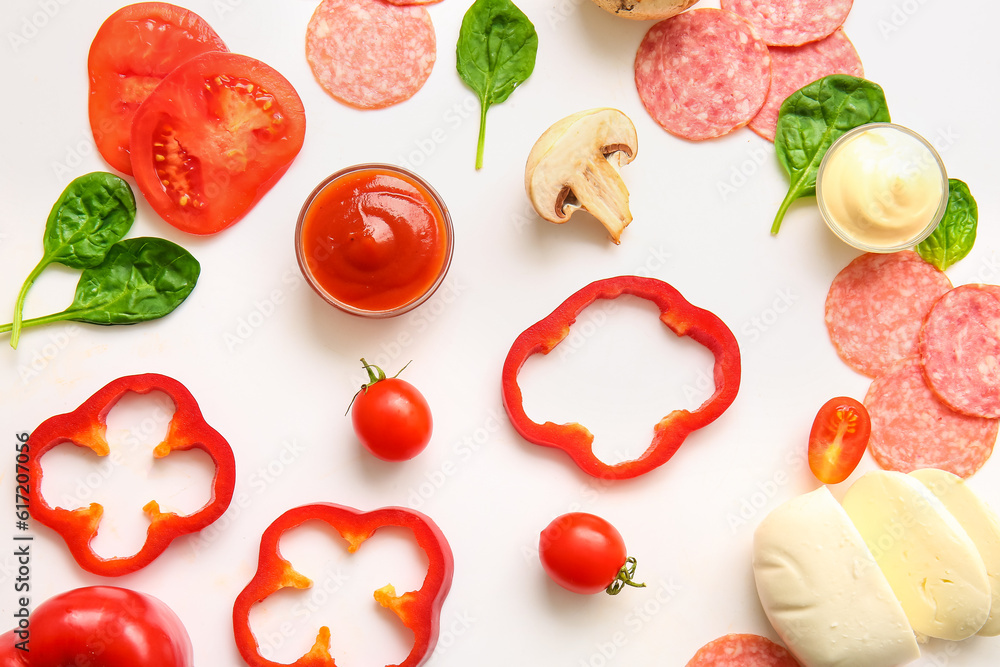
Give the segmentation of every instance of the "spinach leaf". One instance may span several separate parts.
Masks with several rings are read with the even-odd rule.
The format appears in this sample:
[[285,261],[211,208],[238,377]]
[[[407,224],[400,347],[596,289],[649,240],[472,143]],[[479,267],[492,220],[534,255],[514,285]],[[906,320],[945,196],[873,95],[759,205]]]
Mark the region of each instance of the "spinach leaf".
[[[196,285],[200,272],[200,264],[186,250],[168,240],[157,238],[134,238],[122,241],[112,246],[101,264],[84,270],[77,285],[74,302],[63,312],[23,321],[25,327],[67,320],[104,325],[131,324],[160,318],[170,313],[186,299]],[[12,324],[0,326],[0,333],[12,330]]]
[[476,0],[464,16],[457,45],[457,69],[462,80],[477,93],[481,104],[480,127],[476,161],[476,169],[482,168],[485,136],[485,123],[487,111],[491,105],[504,102],[518,85],[527,80],[534,68],[538,43],[537,34],[533,25],[526,15],[509,0]]
[[168,240],[157,238],[135,238],[123,241],[113,246],[105,259],[100,265],[84,271],[77,286],[74,302],[66,312],[72,313],[71,320],[98,324],[130,324],[159,318],[168,314],[184,301],[196,285],[200,272],[200,264],[186,250]]
[[107,172],[96,172],[76,178],[64,191],[52,209],[47,220],[43,242],[45,256],[50,262],[59,263],[74,269],[83,269],[98,265],[104,258],[111,246],[123,238],[134,222],[136,211],[136,202],[130,186],[120,178]]
[[59,263],[74,269],[84,269],[96,266],[103,260],[111,247],[125,236],[134,222],[136,210],[135,198],[129,185],[119,177],[105,172],[95,172],[77,178],[68,185],[51,210],[47,220],[43,240],[43,257],[29,275],[22,286],[15,304],[10,345],[15,348],[19,340],[24,302],[31,286],[44,269],[52,263]]
[[975,242],[978,222],[978,206],[966,183],[957,179],[949,179],[949,194],[947,208],[943,218],[929,237],[916,246],[916,250],[924,260],[943,271],[966,256],[971,250]]
[[815,194],[816,176],[820,163],[832,143],[850,129],[872,122],[889,122],[890,118],[884,94],[880,86],[870,81],[847,75],[830,75],[807,85],[789,96],[780,107],[775,139],[775,148],[779,162],[791,179],[789,189],[777,213],[771,229],[771,234],[777,234],[784,216],[790,204],[798,198]]

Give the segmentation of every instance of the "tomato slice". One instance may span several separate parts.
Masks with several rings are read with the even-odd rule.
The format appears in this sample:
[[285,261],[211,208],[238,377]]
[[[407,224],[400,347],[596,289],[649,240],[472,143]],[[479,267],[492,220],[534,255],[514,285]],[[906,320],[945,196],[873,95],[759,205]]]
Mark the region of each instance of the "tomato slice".
[[840,483],[849,477],[860,461],[868,444],[871,428],[871,421],[867,410],[863,404],[851,397],[838,397],[830,400],[821,407],[815,419],[809,436],[808,455],[810,468],[817,479],[826,484]]
[[92,130],[98,150],[111,167],[126,174],[132,174],[129,150],[130,128],[137,109],[164,77],[179,65],[196,56],[209,51],[228,51],[226,45],[204,19],[189,10],[163,2],[147,2],[126,6],[108,17],[98,31],[91,45],[88,60],[90,86],[89,115]]
[[281,177],[301,149],[305,132],[304,106],[294,88],[279,72],[262,62],[246,56],[229,53],[211,52],[195,57],[173,70],[143,103],[134,117],[130,140],[132,169],[139,189],[156,212],[170,224],[192,234],[213,234],[230,226],[244,216]]

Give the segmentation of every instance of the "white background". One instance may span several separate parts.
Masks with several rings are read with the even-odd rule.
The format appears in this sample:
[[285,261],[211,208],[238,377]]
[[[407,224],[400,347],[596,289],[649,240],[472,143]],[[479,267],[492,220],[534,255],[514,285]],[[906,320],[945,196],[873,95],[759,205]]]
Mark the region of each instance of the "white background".
[[[152,566],[112,581],[82,572],[53,532],[33,522],[32,603],[77,586],[107,582],[152,593],[168,603],[188,625],[198,665],[240,665],[231,632],[231,603],[255,571],[260,533],[280,512],[300,504],[325,500],[364,509],[405,504],[430,514],[449,538],[457,566],[433,665],[683,665],[702,644],[730,632],[773,634],[758,604],[749,563],[753,526],[781,501],[817,487],[804,459],[808,431],[817,407],[836,394],[863,397],[869,382],[839,361],[824,331],[823,302],[832,277],[857,254],[824,229],[812,199],[793,206],[777,239],[767,232],[787,186],[770,144],[745,128],[715,142],[687,143],[660,130],[641,107],[632,81],[634,53],[648,25],[610,17],[587,0],[522,0],[539,33],[538,63],[530,80],[489,114],[484,170],[473,170],[479,104],[454,71],[454,45],[466,2],[451,0],[430,7],[438,38],[438,61],[426,86],[413,99],[388,110],[361,112],[337,104],[316,85],[304,57],[304,34],[316,1],[190,0],[186,5],[208,20],[233,51],[259,58],[285,74],[304,100],[309,125],[303,151],[284,177],[243,221],[212,238],[192,238],[165,224],[141,201],[131,236],[160,235],[185,245],[202,263],[201,281],[187,302],[164,320],[130,327],[53,326],[25,331],[18,351],[0,347],[0,476],[0,540],[13,538],[14,434],[74,408],[114,377],[143,372],[163,372],[187,385],[209,421],[230,441],[238,459],[237,505],[205,535],[178,539]],[[509,427],[500,402],[500,367],[514,337],[591,280],[630,272],[657,276],[728,323],[741,343],[744,379],[737,401],[720,420],[692,436],[668,464],[638,479],[604,485],[580,472],[562,453],[527,444]],[[971,255],[947,272],[955,284],[1000,281],[996,139],[997,10],[989,3],[951,3],[940,0],[859,0],[845,26],[863,59],[867,76],[883,85],[893,118],[935,141],[951,174],[968,182],[980,205],[980,237]],[[106,167],[94,149],[87,119],[86,56],[93,34],[120,3],[108,0],[8,0],[0,11],[0,55],[4,84],[0,116],[0,304],[10,312],[20,283],[40,258],[42,229],[50,207],[71,178]],[[429,303],[397,319],[367,322],[332,310],[303,284],[293,254],[293,228],[301,202],[321,179],[347,165],[379,160],[413,167],[439,190],[455,218],[456,250],[448,281]],[[609,460],[645,450],[655,421],[675,407],[694,407],[706,396],[712,357],[697,345],[666,332],[645,302],[624,299],[586,312],[557,352],[526,364],[521,375],[528,411],[536,420],[581,421],[596,434],[598,454]],[[402,591],[419,586],[422,558],[401,534],[379,534],[351,558],[326,531],[304,528],[282,544],[287,555],[328,594],[277,595],[255,614],[254,626],[273,659],[289,663],[308,649],[320,624],[331,624],[338,666],[395,664],[410,650],[407,632],[371,599],[371,591],[391,581]],[[550,124],[572,112],[614,105],[637,124],[640,153],[622,172],[632,195],[633,222],[615,247],[595,219],[582,215],[559,227],[537,219],[523,193],[523,163],[533,143]],[[110,465],[76,452],[47,457],[45,497],[104,501],[111,521],[94,546],[105,556],[133,552],[143,535],[139,509],[161,485],[163,506],[192,510],[206,500],[211,468],[204,457],[180,455],[145,483],[146,448],[125,446],[122,463]],[[553,517],[576,508],[602,515],[619,528],[649,588],[587,598],[568,593],[547,579],[534,552],[539,533]],[[343,413],[362,379],[361,355],[393,372],[412,359],[404,377],[423,390],[434,411],[435,433],[429,449],[407,464],[384,464],[362,452]],[[128,401],[110,417],[111,444],[132,443],[123,431],[129,424],[154,444],[166,421],[155,399]],[[1000,638],[925,646],[923,665],[988,665],[1000,657]],[[71,300],[77,274],[54,266],[39,279],[27,302],[27,317],[62,310]],[[13,547],[0,546],[0,628],[13,627]],[[970,481],[975,488],[1000,508],[1000,463],[994,458]],[[867,456],[858,472],[875,467]]]

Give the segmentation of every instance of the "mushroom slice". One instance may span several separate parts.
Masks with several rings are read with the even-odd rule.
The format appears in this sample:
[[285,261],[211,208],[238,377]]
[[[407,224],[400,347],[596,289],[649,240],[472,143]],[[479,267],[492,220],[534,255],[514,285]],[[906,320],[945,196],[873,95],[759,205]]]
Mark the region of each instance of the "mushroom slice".
[[577,209],[585,209],[603,224],[616,244],[620,242],[621,233],[633,219],[629,207],[629,193],[617,169],[633,160],[637,151],[637,135],[632,121],[621,111],[609,107],[577,112],[557,122],[544,132],[532,148],[527,160],[525,175],[526,192],[534,208],[541,217],[553,223],[565,223]]

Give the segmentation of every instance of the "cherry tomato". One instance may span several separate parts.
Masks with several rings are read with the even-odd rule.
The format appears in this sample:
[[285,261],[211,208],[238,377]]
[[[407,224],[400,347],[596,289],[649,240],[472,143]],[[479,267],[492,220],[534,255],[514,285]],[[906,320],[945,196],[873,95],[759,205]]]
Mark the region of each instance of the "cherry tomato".
[[16,629],[0,637],[0,665],[89,665],[103,667],[193,667],[193,653],[190,638],[181,621],[169,607],[157,598],[128,589],[106,586],[92,586],[75,589],[48,599],[33,611],[30,618],[30,654],[15,648],[15,644],[23,639]]
[[193,58],[174,69],[146,99],[134,116],[130,138],[131,163],[137,186],[155,211],[167,222],[184,231],[195,234],[214,234],[237,222],[280,179],[302,147],[305,131],[305,115],[301,100],[289,82],[273,68],[248,56],[212,51]]
[[826,484],[840,483],[849,477],[860,461],[868,444],[871,428],[871,421],[867,411],[863,404],[850,397],[839,397],[830,400],[821,407],[815,419],[809,436],[808,455],[810,468],[817,479]]
[[618,593],[624,585],[643,587],[631,580],[635,570],[635,559],[627,557],[624,541],[618,530],[603,518],[588,513],[574,512],[557,517],[540,533],[539,556],[544,570],[559,585],[573,592],[584,594],[594,594],[605,591],[612,595]]
[[179,65],[196,56],[209,51],[228,51],[226,45],[204,19],[189,10],[162,2],[144,2],[123,7],[105,20],[92,42],[88,58],[90,123],[98,150],[112,168],[127,174],[132,174],[129,147],[132,120],[139,106],[168,74]]
[[371,379],[354,398],[351,414],[354,431],[365,448],[377,458],[388,461],[401,461],[411,459],[425,449],[431,438],[433,425],[430,407],[421,393],[411,384],[396,377],[387,378],[381,368],[369,364],[362,358],[362,362]]

